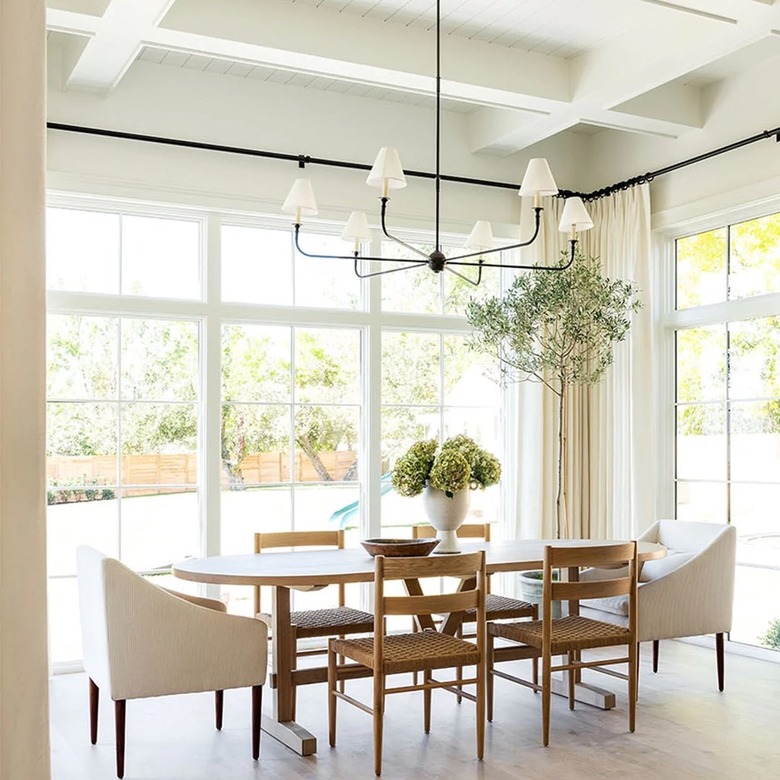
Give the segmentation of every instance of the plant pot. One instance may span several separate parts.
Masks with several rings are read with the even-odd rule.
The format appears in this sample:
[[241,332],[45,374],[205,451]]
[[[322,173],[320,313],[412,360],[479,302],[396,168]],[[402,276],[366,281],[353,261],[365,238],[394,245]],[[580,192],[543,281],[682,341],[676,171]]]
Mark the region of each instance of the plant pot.
[[465,519],[469,509],[470,493],[468,488],[454,493],[452,497],[448,497],[444,491],[426,485],[422,495],[423,506],[430,523],[437,531],[437,537],[440,541],[433,551],[434,554],[451,554],[460,552],[456,532]]
[[[520,595],[522,600],[539,605],[539,619],[543,618],[543,572],[539,570],[523,572],[519,573],[520,587]],[[560,599],[552,601],[552,618],[560,618],[562,615],[562,608]]]

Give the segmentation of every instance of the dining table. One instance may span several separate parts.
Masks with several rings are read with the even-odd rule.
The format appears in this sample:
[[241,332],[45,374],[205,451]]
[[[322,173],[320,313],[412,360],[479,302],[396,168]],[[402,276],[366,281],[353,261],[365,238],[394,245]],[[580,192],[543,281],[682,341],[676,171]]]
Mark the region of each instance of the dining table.
[[[271,586],[272,591],[272,671],[270,681],[272,692],[272,713],[263,715],[262,729],[301,755],[311,755],[317,751],[317,738],[293,719],[295,686],[324,682],[327,678],[327,666],[294,669],[294,632],[291,626],[291,590],[325,586],[333,584],[366,583],[374,581],[374,559],[361,547],[335,550],[313,550],[251,554],[220,555],[183,561],[172,566],[172,574],[181,579],[203,583],[225,585]],[[461,542],[462,551],[467,552],[481,549],[486,552],[486,573],[519,572],[542,568],[545,548],[549,545],[580,546],[624,543],[616,540],[541,540],[482,541]],[[578,681],[576,688],[577,700],[607,709],[615,705],[615,696],[611,691]],[[417,616],[416,621],[420,629],[434,629],[454,634],[460,625],[460,615],[448,615],[437,625],[430,616]],[[638,558],[640,563],[666,556],[664,545],[638,541]],[[370,676],[371,671],[357,664],[345,668],[344,677],[348,679]],[[410,595],[422,593],[420,581],[406,579],[405,586]],[[496,649],[496,660],[511,660],[513,648]],[[577,570],[569,570],[568,578],[577,578]],[[566,693],[565,681],[560,680],[561,692]],[[464,582],[461,587],[471,587],[470,583]]]

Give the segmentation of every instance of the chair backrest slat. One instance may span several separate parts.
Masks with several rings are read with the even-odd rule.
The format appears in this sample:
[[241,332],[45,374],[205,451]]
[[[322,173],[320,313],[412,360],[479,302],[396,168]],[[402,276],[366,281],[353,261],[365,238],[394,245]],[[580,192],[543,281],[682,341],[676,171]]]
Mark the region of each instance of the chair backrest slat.
[[479,592],[475,590],[469,590],[459,593],[455,593],[417,596],[393,596],[384,598],[383,611],[385,615],[421,615],[444,614],[468,609],[477,608],[479,599]]
[[632,558],[634,541],[625,543],[566,546],[557,547],[552,544],[545,549],[550,550],[551,561],[553,568],[562,567],[584,566],[602,567],[624,563]]
[[474,553],[440,556],[435,555],[416,557],[383,557],[383,564],[384,579],[399,579],[433,577],[459,577],[472,576],[480,567],[480,560],[485,559],[482,550]]
[[569,600],[592,599],[626,595],[631,592],[631,576],[616,579],[595,581],[573,582],[552,582],[552,599],[557,600]]
[[[490,524],[485,523],[483,524],[466,524],[462,525],[457,529],[456,534],[458,538],[463,538],[482,539],[486,541],[490,541]],[[436,529],[430,525],[417,525],[412,527],[412,535],[413,539],[432,538],[436,537]]]

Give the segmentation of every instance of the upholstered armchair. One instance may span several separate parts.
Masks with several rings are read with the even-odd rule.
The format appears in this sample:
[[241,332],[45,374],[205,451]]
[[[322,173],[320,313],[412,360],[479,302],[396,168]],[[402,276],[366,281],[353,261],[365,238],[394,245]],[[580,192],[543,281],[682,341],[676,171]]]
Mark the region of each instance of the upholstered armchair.
[[[640,541],[660,543],[666,546],[668,554],[664,558],[643,563],[638,591],[638,641],[653,641],[653,672],[658,670],[659,640],[711,634],[715,634],[719,690],[724,690],[724,634],[731,630],[736,556],[736,528],[726,525],[663,519],[658,521],[639,537]],[[581,602],[581,614],[598,619],[625,624],[627,611],[626,597],[585,601]],[[603,579],[615,576],[615,571],[591,569],[582,573],[584,579]]]
[[92,745],[97,741],[99,692],[103,691],[115,702],[116,752],[117,777],[123,778],[126,700],[194,692],[215,691],[217,729],[221,729],[223,690],[231,688],[252,687],[252,728],[253,758],[258,759],[262,691],[267,665],[267,626],[260,621],[226,614],[224,605],[219,601],[173,593],[151,583],[119,562],[83,545],[76,554],[85,670],[89,678],[90,704],[90,734]]

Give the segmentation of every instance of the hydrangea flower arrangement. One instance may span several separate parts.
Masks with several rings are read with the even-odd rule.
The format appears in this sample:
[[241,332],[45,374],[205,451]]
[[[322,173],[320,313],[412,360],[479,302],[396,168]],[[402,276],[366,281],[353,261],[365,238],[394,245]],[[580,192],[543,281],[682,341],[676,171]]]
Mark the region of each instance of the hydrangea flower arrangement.
[[451,498],[457,492],[467,487],[483,489],[498,482],[501,475],[501,464],[494,455],[481,448],[470,438],[464,435],[458,435],[445,440],[440,449],[435,439],[419,441],[413,444],[405,454],[399,458],[392,473],[392,485],[401,496],[412,497],[420,494],[427,485],[439,489]]

